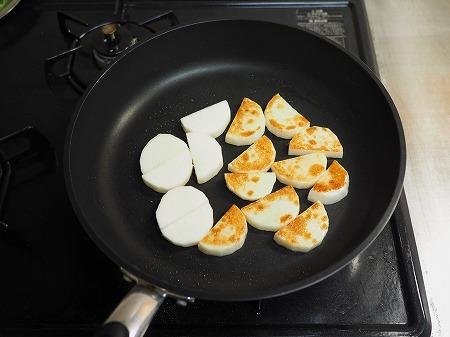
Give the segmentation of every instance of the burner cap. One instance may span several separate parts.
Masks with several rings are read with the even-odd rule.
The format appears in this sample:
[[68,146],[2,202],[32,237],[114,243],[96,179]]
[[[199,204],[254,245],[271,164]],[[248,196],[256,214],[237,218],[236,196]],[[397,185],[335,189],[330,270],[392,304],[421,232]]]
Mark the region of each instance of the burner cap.
[[137,39],[133,36],[129,30],[120,24],[110,23],[102,26],[93,33],[93,52],[95,60],[100,67],[104,67],[110,63],[119,55],[124,51],[136,43]]

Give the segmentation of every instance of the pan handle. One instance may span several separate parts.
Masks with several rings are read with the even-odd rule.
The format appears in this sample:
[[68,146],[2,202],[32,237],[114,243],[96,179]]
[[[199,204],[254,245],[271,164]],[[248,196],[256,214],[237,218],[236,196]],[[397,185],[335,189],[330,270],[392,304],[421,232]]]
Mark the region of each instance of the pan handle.
[[159,288],[147,287],[136,284],[108,318],[100,329],[95,333],[94,337],[142,337],[147,329],[150,323],[166,296],[165,292]]

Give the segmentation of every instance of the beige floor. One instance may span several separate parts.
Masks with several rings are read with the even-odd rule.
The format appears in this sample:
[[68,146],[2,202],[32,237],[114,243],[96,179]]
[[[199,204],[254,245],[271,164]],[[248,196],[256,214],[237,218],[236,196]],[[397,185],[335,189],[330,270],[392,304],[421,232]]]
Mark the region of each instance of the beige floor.
[[433,336],[450,337],[450,0],[365,0],[382,80],[392,96],[400,113],[406,135],[408,156],[405,188],[418,247],[429,301],[433,327]]

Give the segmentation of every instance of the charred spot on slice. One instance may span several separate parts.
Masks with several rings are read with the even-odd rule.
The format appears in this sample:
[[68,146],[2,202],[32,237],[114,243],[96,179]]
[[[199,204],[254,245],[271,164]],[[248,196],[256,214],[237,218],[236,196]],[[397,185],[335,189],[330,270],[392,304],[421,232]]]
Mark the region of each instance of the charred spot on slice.
[[254,134],[256,132],[254,131],[245,131],[240,133],[241,136],[248,137]]
[[276,121],[275,119],[271,119],[270,118],[269,123],[276,128],[281,129],[283,129],[284,126]]
[[282,223],[287,222],[292,219],[292,215],[288,214],[284,214],[286,215],[282,215],[280,218],[280,222]]
[[317,164],[313,164],[309,169],[309,173],[313,176],[317,176],[321,174],[326,169],[321,165]]

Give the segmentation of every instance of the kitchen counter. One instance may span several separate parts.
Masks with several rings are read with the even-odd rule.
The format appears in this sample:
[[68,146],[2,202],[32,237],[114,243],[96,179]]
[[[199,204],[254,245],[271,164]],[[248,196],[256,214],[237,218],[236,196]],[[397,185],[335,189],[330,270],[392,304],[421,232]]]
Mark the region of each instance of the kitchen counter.
[[450,241],[450,95],[450,2],[446,0],[367,0],[366,5],[381,79],[389,91],[400,113],[406,137],[408,156],[405,183],[405,190],[408,201],[428,298],[433,328],[432,337],[450,336],[450,289],[448,285],[449,267],[448,256]]

